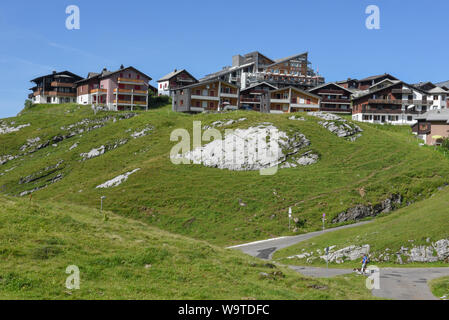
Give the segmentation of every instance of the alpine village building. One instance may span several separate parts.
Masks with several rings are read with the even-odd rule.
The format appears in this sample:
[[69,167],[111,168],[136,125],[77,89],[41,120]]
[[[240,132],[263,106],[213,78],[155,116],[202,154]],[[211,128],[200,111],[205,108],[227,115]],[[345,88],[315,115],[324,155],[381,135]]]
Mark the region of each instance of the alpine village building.
[[180,87],[190,85],[198,82],[198,80],[188,72],[184,69],[180,70],[175,69],[174,71],[166,75],[157,81],[158,83],[158,94],[159,96],[163,95],[170,96],[172,91]]
[[76,102],[76,82],[83,78],[68,71],[59,72],[53,71],[53,73],[48,75],[43,76],[30,80],[36,85],[31,88],[32,92],[28,97],[34,104],[51,104],[74,103]]
[[126,68],[122,65],[119,70],[114,71],[110,71],[104,68],[101,73],[90,72],[86,78],[76,82],[77,88],[77,103],[82,105],[91,104],[105,105],[110,110],[134,110],[135,107],[148,109],[148,100],[149,82],[152,78],[142,72],[131,66]]

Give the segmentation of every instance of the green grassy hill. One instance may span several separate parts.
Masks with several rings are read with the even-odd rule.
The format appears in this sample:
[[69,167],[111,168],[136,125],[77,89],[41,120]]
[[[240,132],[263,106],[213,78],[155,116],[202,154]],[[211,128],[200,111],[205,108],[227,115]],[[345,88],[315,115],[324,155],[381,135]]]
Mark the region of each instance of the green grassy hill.
[[[329,280],[308,279],[291,270],[276,267],[238,252],[217,247],[204,242],[168,233],[140,222],[107,212],[107,218],[99,211],[77,205],[0,196],[0,299],[291,299],[372,299],[371,294],[364,286],[364,278],[352,275]],[[68,265],[77,265],[80,271],[80,290],[68,290],[65,286],[67,276],[65,272]],[[261,272],[269,274],[269,278],[261,278]]]
[[[289,263],[302,265],[307,264],[303,259],[283,259],[306,252],[316,251],[318,249],[322,250],[327,247],[337,246],[336,250],[352,245],[370,245],[370,254],[375,257],[389,249],[391,253],[398,252],[402,247],[421,246],[427,246],[431,243],[443,239],[449,239],[449,197],[448,188],[444,188],[429,199],[424,200],[385,216],[380,216],[371,223],[353,228],[340,230],[317,237],[299,244],[279,251],[275,253],[274,259]],[[397,262],[393,253],[391,261],[380,261],[372,262],[378,265],[392,265]],[[353,262],[348,261],[340,266],[345,267],[353,267],[361,265],[358,260]],[[324,260],[316,260],[313,265],[325,265]],[[418,266],[423,265],[415,262],[406,266]],[[435,265],[448,265],[443,262],[436,262]]]
[[[306,121],[290,121],[287,115],[270,115],[251,112],[238,112],[223,114],[186,115],[171,112],[169,106],[147,112],[135,112],[137,116],[127,119],[129,112],[101,112],[95,115],[89,107],[72,105],[54,106],[42,105],[23,111],[20,116],[2,121],[31,125],[16,132],[0,135],[0,158],[5,155],[17,157],[0,166],[0,193],[17,196],[38,188],[32,195],[35,201],[47,200],[98,208],[101,196],[106,196],[105,208],[124,217],[133,218],[164,230],[221,245],[230,245],[288,234],[287,207],[293,207],[293,216],[300,219],[299,233],[320,229],[322,212],[327,212],[329,228],[333,217],[357,204],[376,204],[393,194],[402,194],[403,204],[427,198],[439,187],[449,182],[449,163],[444,156],[426,148],[420,147],[408,128],[395,128],[360,124],[364,131],[361,138],[354,142],[339,138],[319,125],[319,119],[305,115]],[[192,121],[202,121],[203,126],[220,119],[237,119],[243,117],[249,120],[225,128],[242,128],[268,121],[283,130],[301,131],[311,142],[310,149],[320,155],[320,162],[311,166],[279,170],[275,176],[262,176],[257,172],[238,172],[204,167],[197,165],[173,165],[169,159],[169,152],[176,143],[169,140],[170,134],[176,128],[184,128],[192,132]],[[96,189],[97,186],[117,176],[140,168],[120,186],[107,189]],[[118,147],[90,160],[82,161],[81,154],[103,146],[107,148]],[[146,136],[134,139],[131,134],[150,128]],[[40,144],[42,149],[30,153]],[[125,138],[128,143],[120,145]],[[75,130],[77,135],[69,137]]]

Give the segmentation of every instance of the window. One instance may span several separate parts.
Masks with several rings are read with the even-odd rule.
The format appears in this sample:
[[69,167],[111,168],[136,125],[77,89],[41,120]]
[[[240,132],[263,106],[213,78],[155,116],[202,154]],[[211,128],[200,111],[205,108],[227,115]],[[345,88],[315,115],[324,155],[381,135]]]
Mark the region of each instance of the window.
[[128,74],[129,78],[131,78],[131,74]]
[[181,98],[180,103],[180,105],[183,106],[183,100]]
[[140,79],[140,75],[137,75],[137,79]]
[[160,83],[159,88],[162,89],[162,84],[161,85]]
[[434,95],[433,99],[436,100],[438,100],[438,95]]
[[407,119],[407,121],[412,121],[413,119],[413,117],[412,116],[408,116]]
[[307,99],[307,104],[311,104],[311,100],[309,99]]

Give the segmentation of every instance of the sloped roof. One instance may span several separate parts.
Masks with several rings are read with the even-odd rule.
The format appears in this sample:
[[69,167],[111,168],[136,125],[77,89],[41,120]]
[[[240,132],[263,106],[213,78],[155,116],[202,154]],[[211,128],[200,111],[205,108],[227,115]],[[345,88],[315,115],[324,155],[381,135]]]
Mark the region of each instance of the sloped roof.
[[394,79],[392,80],[400,80],[395,77],[387,73],[384,73],[386,74],[372,76],[362,79],[358,80],[359,82],[363,82],[375,80],[381,78],[385,76],[389,76],[390,77]]
[[174,77],[183,72],[185,72],[189,75],[193,78],[193,79],[198,80],[190,74],[186,69],[181,69],[183,70],[175,70],[164,76],[157,81],[158,82],[167,81]]
[[276,62],[272,64],[268,66],[267,67],[267,68],[272,66],[277,65],[284,62],[288,61],[300,56],[308,54],[308,52],[302,52],[304,53],[297,54],[283,58],[274,61]]
[[439,110],[431,110],[427,112],[420,116],[416,117],[417,120],[434,121],[447,121],[449,124],[449,109],[443,109]]
[[275,90],[279,89],[275,86],[267,82],[263,81],[264,82],[259,82],[252,85],[246,88],[241,90],[241,91],[245,91],[256,87],[262,85],[266,85],[271,87]]
[[318,95],[311,93],[312,92],[302,90],[292,86],[287,86],[289,87],[284,87],[279,89],[273,90],[270,91],[270,93],[281,91],[288,89],[292,89],[293,90],[304,94],[310,96],[320,99],[322,98]]
[[440,87],[448,87],[449,89],[449,80],[447,81],[436,83],[435,84]]
[[342,89],[346,91],[351,94],[355,93],[351,90],[347,88],[345,88],[339,85],[338,83],[334,82],[330,82],[323,84],[308,90],[310,92],[314,92],[312,91],[318,90],[325,87],[330,86],[328,85],[333,85],[338,87]]
[[36,81],[41,79],[45,77],[52,77],[60,75],[62,75],[66,74],[76,79],[83,79],[82,77],[66,70],[66,71],[52,73],[50,74],[38,77],[32,80],[29,81],[32,82],[36,82]]

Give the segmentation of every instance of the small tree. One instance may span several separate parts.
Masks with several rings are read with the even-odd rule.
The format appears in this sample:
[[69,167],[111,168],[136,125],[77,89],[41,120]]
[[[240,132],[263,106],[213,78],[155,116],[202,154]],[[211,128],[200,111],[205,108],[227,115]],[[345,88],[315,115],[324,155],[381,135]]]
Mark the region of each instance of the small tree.
[[25,109],[29,109],[33,107],[34,105],[32,101],[30,99],[26,99],[24,105]]

